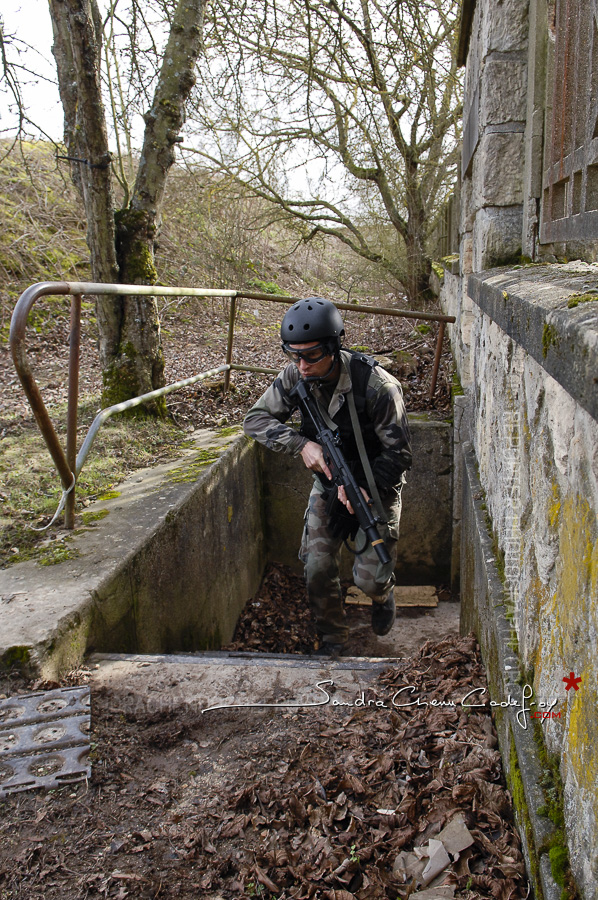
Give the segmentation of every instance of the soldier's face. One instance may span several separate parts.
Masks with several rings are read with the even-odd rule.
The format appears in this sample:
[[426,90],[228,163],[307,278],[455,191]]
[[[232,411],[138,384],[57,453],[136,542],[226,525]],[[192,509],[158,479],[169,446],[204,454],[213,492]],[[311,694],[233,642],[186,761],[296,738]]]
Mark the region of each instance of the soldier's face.
[[[329,373],[333,359],[332,355],[327,355],[322,358],[321,344],[317,341],[300,344],[290,344],[289,349],[293,351],[299,351],[303,354],[295,362],[302,378],[313,378],[324,377]],[[315,361],[310,361],[310,356],[312,356]],[[308,353],[313,349],[313,354]]]

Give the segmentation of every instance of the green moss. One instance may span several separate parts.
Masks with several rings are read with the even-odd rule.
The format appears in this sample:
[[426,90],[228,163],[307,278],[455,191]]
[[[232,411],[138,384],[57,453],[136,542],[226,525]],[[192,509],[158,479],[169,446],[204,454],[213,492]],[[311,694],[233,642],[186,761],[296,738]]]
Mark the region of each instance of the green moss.
[[373,349],[367,346],[363,345],[351,345],[350,349],[358,353],[364,353],[370,355],[374,353]]
[[235,425],[224,428],[218,430],[218,435],[222,437],[226,437],[231,436],[238,433],[242,430],[242,425]]
[[418,331],[421,335],[425,335],[431,332],[431,326],[426,323],[422,323],[418,325],[416,325],[414,330]]
[[565,881],[568,869],[569,861],[568,850],[562,846],[555,846],[550,849],[549,856],[551,867],[551,872],[554,879],[560,887],[565,887]]
[[580,304],[589,302],[593,302],[598,300],[598,292],[590,292],[583,294],[577,294],[573,295],[568,299],[567,306],[569,308],[576,308]]
[[219,459],[223,451],[223,448],[205,449],[196,454],[191,461],[182,466],[176,468],[167,476],[167,480],[172,483],[185,483],[197,480],[202,471]]
[[104,501],[117,498],[121,495],[121,491],[107,491],[98,497],[97,500]]
[[436,262],[432,262],[431,267],[434,272],[441,281],[444,279],[444,270],[443,266]]
[[84,526],[89,526],[98,521],[109,515],[109,510],[100,510],[96,511],[83,511],[82,518]]
[[121,273],[125,274],[128,283],[139,284],[155,284],[158,278],[150,243],[154,231],[154,227],[150,214],[144,210],[129,209],[116,210],[115,214],[117,255]]
[[557,331],[552,325],[545,323],[542,336],[542,349],[543,357],[546,358],[548,354],[551,345],[557,348],[559,341],[559,336]]
[[542,896],[539,874],[539,864],[533,837],[533,832],[520,769],[515,744],[511,735],[510,738],[509,763],[508,781],[515,808],[518,814],[521,828],[525,833],[527,846],[529,851],[530,875],[538,897]]
[[22,646],[14,646],[5,652],[0,659],[0,667],[8,669],[13,668],[20,668],[28,665],[30,661],[30,651],[28,647]]
[[558,756],[549,753],[545,743],[542,727],[538,721],[533,721],[533,735],[542,771],[540,782],[545,801],[536,813],[547,818],[555,825],[555,829],[545,846],[539,848],[542,853],[548,851],[552,875],[558,885],[564,889],[561,895],[562,900],[576,900],[579,896],[571,870],[565,828],[563,787],[560,773]]
[[453,398],[457,396],[464,396],[464,390],[460,381],[457,371],[455,370],[452,376],[452,385],[451,389]]
[[56,565],[71,559],[79,557],[80,554],[78,550],[69,546],[64,541],[57,544],[50,545],[45,552],[41,553],[38,558],[38,564],[42,566],[47,566]]

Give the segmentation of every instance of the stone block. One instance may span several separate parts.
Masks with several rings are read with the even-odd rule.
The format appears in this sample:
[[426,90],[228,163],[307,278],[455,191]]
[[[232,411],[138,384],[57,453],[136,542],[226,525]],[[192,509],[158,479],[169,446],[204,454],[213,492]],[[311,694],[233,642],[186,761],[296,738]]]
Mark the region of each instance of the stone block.
[[486,60],[481,81],[480,108],[480,128],[511,122],[525,122],[526,110],[527,62],[517,54],[510,54],[506,56],[490,56]]
[[475,210],[473,204],[473,186],[471,177],[466,177],[463,181],[461,187],[460,233],[462,234],[473,231],[475,215]]
[[476,211],[486,207],[510,206],[522,203],[522,191],[524,160],[523,132],[494,133],[483,134],[474,157],[472,179],[473,185],[472,206]]
[[484,208],[477,213],[473,241],[473,272],[479,272],[501,264],[508,260],[512,260],[521,254],[522,234],[522,206],[517,206],[500,208]]
[[473,237],[471,232],[464,234],[461,244],[460,253],[460,269],[461,273],[464,277],[472,273],[473,269]]
[[481,51],[483,58],[493,51],[504,52],[527,49],[528,40],[528,0],[484,0],[480,31]]

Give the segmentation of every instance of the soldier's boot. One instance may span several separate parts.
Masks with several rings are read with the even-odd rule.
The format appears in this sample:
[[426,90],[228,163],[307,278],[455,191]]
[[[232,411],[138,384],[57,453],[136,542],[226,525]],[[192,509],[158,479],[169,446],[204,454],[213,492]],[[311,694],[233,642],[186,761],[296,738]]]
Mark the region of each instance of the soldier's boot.
[[372,629],[375,634],[381,636],[388,634],[394,624],[396,617],[396,608],[394,596],[394,589],[391,589],[385,600],[381,602],[372,601],[372,615],[371,619]]

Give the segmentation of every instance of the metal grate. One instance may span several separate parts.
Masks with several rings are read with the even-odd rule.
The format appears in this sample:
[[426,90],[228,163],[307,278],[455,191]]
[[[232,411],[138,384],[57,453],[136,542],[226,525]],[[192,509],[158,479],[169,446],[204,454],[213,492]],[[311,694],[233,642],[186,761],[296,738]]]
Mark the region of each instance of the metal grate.
[[90,687],[75,687],[9,698],[0,703],[0,798],[17,792],[41,787],[46,788],[55,787],[89,778],[91,774],[89,759],[90,703]]

